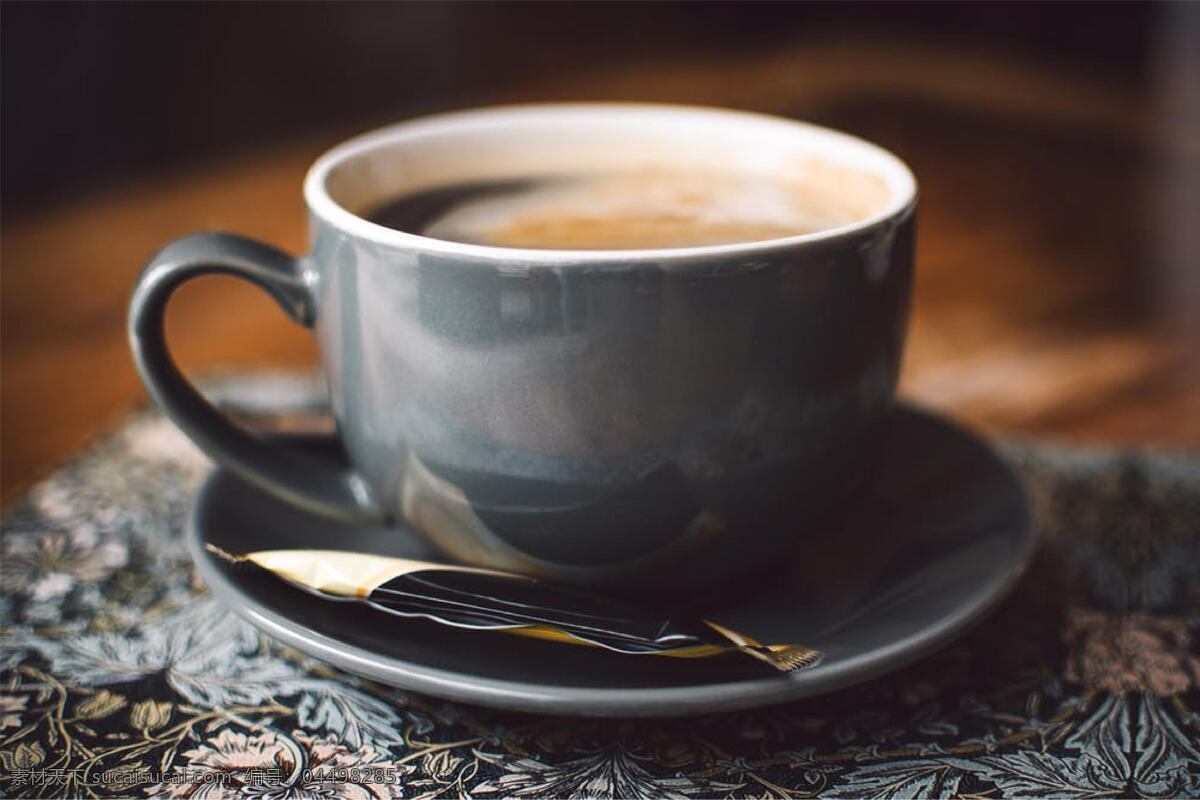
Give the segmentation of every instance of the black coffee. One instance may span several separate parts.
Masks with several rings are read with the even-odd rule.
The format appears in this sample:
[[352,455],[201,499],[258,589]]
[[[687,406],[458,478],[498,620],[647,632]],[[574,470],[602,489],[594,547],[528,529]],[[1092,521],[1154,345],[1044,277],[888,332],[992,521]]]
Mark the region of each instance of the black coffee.
[[772,177],[752,174],[655,169],[649,170],[468,183],[416,192],[385,203],[366,215],[373,221],[398,230],[456,242],[518,248],[578,249],[633,249],[699,246],[768,240],[818,231],[854,221],[860,215],[827,192]]

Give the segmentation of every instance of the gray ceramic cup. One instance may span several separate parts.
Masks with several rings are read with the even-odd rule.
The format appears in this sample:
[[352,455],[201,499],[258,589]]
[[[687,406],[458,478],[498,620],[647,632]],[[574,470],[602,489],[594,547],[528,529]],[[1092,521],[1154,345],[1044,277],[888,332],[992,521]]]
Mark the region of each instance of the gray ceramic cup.
[[[173,242],[149,261],[133,293],[128,327],[135,360],[152,398],[211,458],[262,489],[315,514],[380,526],[411,525],[454,560],[611,588],[690,595],[768,564],[784,550],[819,534],[821,519],[846,499],[870,462],[893,401],[910,302],[916,186],[910,170],[892,154],[856,138],[803,123],[731,111],[636,104],[557,104],[467,111],[406,122],[345,142],[316,161],[303,185],[311,222],[311,252],[298,257],[232,234],[202,233]],[[754,243],[650,250],[566,250],[498,248],[437,240],[376,225],[363,215],[396,196],[447,184],[642,167],[710,169],[715,167],[793,177],[857,209],[857,221],[816,233]],[[163,314],[172,291],[192,277],[212,273],[236,274],[270,293],[293,320],[316,331],[341,447],[325,458],[286,449],[233,426],[186,381],[170,358],[164,339]]]

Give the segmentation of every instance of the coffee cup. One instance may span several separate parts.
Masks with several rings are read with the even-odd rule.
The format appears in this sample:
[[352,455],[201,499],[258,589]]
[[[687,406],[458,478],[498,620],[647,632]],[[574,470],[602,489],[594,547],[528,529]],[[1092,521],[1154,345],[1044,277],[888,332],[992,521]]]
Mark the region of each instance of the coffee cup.
[[[130,301],[129,332],[134,358],[149,393],[169,417],[222,467],[315,515],[387,528],[410,525],[455,561],[620,591],[687,595],[746,575],[820,534],[821,521],[845,502],[870,464],[893,403],[911,292],[916,184],[898,158],[858,138],[796,121],[726,110],[642,104],[550,104],[470,110],[408,121],[347,141],[318,159],[304,180],[312,249],[299,257],[229,233],[202,233],[171,242],[147,263]],[[343,456],[319,456],[257,437],[230,422],[187,382],[169,356],[162,322],[169,297],[184,281],[213,272],[239,276],[268,292],[294,321],[315,331]],[[441,199],[430,220],[392,226],[382,210],[413,197]],[[463,240],[446,238],[447,220],[465,220]],[[500,229],[521,231],[520,239],[486,238]],[[598,185],[612,202],[589,206]]]

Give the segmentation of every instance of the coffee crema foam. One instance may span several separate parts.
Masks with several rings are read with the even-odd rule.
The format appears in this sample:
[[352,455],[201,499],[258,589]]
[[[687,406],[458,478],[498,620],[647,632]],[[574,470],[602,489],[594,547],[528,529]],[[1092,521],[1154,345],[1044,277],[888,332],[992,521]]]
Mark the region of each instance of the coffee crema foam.
[[[420,221],[405,213],[405,204],[421,205],[419,194],[399,199],[375,216],[376,221],[430,237],[464,243],[515,248],[552,249],[653,249],[755,242],[815,232],[851,223],[862,217],[862,209],[838,199],[836,192],[801,182],[743,172],[651,169],[635,171],[527,179],[502,183],[465,185],[450,202],[443,201]],[[436,190],[444,197],[456,194],[454,189]]]

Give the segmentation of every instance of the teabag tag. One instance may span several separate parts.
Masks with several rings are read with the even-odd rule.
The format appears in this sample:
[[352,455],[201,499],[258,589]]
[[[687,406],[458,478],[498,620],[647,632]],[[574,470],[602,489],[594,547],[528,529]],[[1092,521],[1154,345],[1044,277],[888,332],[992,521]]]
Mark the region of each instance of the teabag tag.
[[453,627],[475,630],[498,630],[531,637],[596,647],[624,654],[703,657],[741,651],[784,672],[813,666],[821,653],[798,644],[767,645],[711,621],[674,618],[636,604],[512,573],[357,553],[316,550],[282,550],[233,555],[208,544],[208,549],[227,561],[253,563],[298,586],[329,597],[356,598],[373,607],[401,617],[422,618]]

